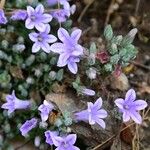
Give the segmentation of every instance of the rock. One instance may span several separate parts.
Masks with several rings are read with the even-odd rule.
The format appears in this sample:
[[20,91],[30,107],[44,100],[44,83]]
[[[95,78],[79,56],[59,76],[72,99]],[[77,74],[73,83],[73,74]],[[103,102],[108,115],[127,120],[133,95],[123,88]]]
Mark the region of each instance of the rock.
[[111,88],[116,90],[117,89],[123,91],[127,90],[129,87],[129,82],[127,76],[123,73],[121,73],[119,77],[111,76],[110,81]]

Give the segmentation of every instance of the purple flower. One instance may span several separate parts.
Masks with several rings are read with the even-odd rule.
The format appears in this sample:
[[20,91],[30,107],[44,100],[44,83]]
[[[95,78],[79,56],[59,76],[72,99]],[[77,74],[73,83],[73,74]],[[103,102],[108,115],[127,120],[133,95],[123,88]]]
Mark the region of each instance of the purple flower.
[[32,120],[27,120],[20,128],[21,134],[24,136],[26,136],[29,131],[36,127],[38,120],[35,118],[30,119]]
[[54,144],[57,148],[54,150],[81,150],[77,147],[73,145],[75,144],[77,138],[76,134],[70,134],[67,136],[62,137],[58,136],[54,136],[56,135],[52,136],[53,145]]
[[50,34],[49,35],[50,29],[50,27],[47,23],[45,30],[43,32],[37,33],[36,32],[32,33],[29,34],[29,38],[34,42],[35,42],[32,47],[32,52],[35,53],[39,51],[40,49],[40,48],[47,53],[51,52],[50,51],[50,47],[49,43],[53,43],[53,42],[57,41],[57,39],[54,35]]
[[104,120],[103,122],[103,118],[106,118],[107,116],[107,112],[103,109],[101,109],[102,104],[102,100],[100,97],[99,100],[98,98],[94,104],[92,102],[88,102],[88,107],[87,109],[80,112],[76,113],[75,114],[77,120],[88,121],[89,121],[89,124],[92,125],[96,124],[96,123],[102,127],[103,128],[107,127],[106,126]]
[[5,16],[4,12],[1,8],[0,10],[0,24],[6,24],[8,22],[6,17]]
[[51,6],[55,5],[59,2],[64,1],[68,1],[66,0],[47,0],[48,5]]
[[25,20],[27,17],[27,11],[23,10],[17,10],[19,11],[15,11],[11,17],[11,19],[15,21],[18,20]]
[[15,95],[15,91],[13,91],[11,95],[7,95],[6,98],[7,102],[1,106],[1,108],[6,109],[8,109],[8,115],[9,115],[17,109],[26,109],[30,107],[31,103],[30,101],[26,100],[22,100],[18,99]]
[[41,116],[42,121],[45,122],[48,118],[49,114],[52,110],[54,107],[53,105],[45,100],[44,100],[43,104],[39,106],[38,110],[42,113],[40,114]]
[[39,31],[43,32],[45,29],[45,24],[49,23],[52,19],[52,16],[49,14],[45,14],[44,12],[44,8],[42,4],[39,4],[35,9],[30,6],[27,6],[27,12],[28,16],[25,22],[25,24],[26,28],[31,29],[35,28],[34,27]]
[[146,108],[147,107],[147,103],[143,100],[136,100],[136,94],[134,90],[132,89],[130,89],[126,94],[125,99],[119,98],[115,100],[115,103],[123,114],[123,121],[126,122],[130,120],[131,117],[136,123],[141,124],[142,122],[142,118],[139,113],[138,111]]
[[89,96],[94,96],[95,95],[95,91],[94,91],[90,89],[84,88],[81,90],[81,94],[82,93]]
[[58,10],[57,10],[52,13],[53,18],[57,19],[59,23],[65,22],[67,19],[67,15],[66,10],[62,9]]
[[52,131],[47,131],[45,132],[46,142],[47,144],[52,145],[54,144],[52,138],[53,137],[58,135],[58,132]]
[[82,55],[83,55],[83,47],[77,43],[81,35],[81,32],[83,32],[79,29],[74,30],[69,36],[69,34],[64,28],[60,28],[58,31],[58,35],[59,39],[64,43],[59,42],[52,44],[50,48],[51,50],[52,51],[60,54],[59,59],[57,63],[57,66],[62,67],[67,65],[69,70],[74,74],[76,74],[78,69],[76,63],[80,61],[79,57]]

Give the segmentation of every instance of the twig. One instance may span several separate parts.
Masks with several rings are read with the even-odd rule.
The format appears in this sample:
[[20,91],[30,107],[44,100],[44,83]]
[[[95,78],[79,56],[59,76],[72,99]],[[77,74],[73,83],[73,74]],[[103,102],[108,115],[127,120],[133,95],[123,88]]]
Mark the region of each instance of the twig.
[[144,65],[135,61],[129,61],[136,66],[140,67],[149,71],[150,71],[150,67]]
[[88,9],[92,4],[95,0],[91,0],[91,2],[87,5],[86,6],[81,13],[78,19],[78,22],[82,22],[81,21],[84,15]]
[[25,143],[21,145],[16,148],[15,149],[15,150],[19,150],[20,149],[30,142],[30,140],[26,141]]
[[[27,11],[24,9],[6,9],[6,13],[5,11],[6,16],[10,16],[11,15],[15,12],[20,10],[23,11]],[[59,10],[60,9],[46,9],[45,12],[47,13]]]
[[[91,150],[96,150],[101,147],[105,144],[110,141],[118,135],[119,134],[115,135],[112,136],[102,143],[98,145],[94,148]],[[130,124],[121,130],[120,133],[129,127],[135,124],[134,122]]]
[[110,19],[110,17],[113,11],[112,12],[112,7],[115,1],[116,0],[111,0],[111,2],[108,9],[107,14],[105,21],[105,25],[107,25]]
[[141,0],[137,0],[137,2],[135,12],[135,16],[137,16],[140,4]]

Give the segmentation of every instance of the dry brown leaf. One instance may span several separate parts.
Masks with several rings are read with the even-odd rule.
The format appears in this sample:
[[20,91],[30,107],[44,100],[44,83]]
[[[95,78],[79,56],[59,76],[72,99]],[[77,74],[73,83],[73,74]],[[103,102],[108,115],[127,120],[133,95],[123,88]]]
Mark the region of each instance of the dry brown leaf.
[[146,85],[148,86],[144,85],[141,87],[140,88],[140,92],[141,94],[146,93],[150,94],[150,86]]
[[10,72],[13,77],[16,78],[20,79],[24,79],[23,74],[23,73],[20,67],[16,66],[11,66],[10,68]]
[[55,82],[52,86],[52,89],[54,93],[65,93],[66,91],[66,85],[62,84],[64,85],[61,85],[56,82],[56,84]]
[[[123,141],[128,144],[132,144],[133,137],[133,133],[134,131],[133,127],[129,126],[131,127],[128,127],[128,128],[121,132],[120,136]],[[130,124],[125,123],[127,124],[123,124],[122,128],[124,128],[128,126]]]
[[122,91],[124,91],[128,89],[129,87],[129,82],[127,76],[125,74],[121,73],[121,75],[119,77],[111,76],[111,80],[110,78],[111,82],[111,87],[114,89],[118,89]]

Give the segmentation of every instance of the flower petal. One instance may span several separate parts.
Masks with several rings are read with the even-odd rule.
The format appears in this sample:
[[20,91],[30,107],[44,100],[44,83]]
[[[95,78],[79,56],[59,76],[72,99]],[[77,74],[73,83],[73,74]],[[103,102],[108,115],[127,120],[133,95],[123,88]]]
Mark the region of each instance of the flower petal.
[[103,109],[101,109],[97,111],[99,119],[100,118],[106,118],[107,116],[107,111]]
[[79,121],[82,121],[80,120],[84,121],[88,121],[89,119],[89,114],[88,110],[83,110],[83,111],[75,113],[75,119]]
[[69,134],[66,138],[66,140],[67,144],[71,145],[75,144],[77,137],[77,135],[75,134]]
[[115,104],[116,104],[118,108],[123,109],[124,100],[121,98],[119,98],[115,100]]
[[60,54],[57,64],[57,66],[62,67],[66,65],[67,65],[68,61],[68,58],[71,56],[65,53],[62,54]]
[[82,32],[80,29],[78,29],[74,30],[71,34],[71,38],[75,40],[77,42],[81,36]]
[[128,112],[124,111],[123,114],[123,121],[126,122],[130,120],[130,114],[129,116]]
[[68,69],[74,74],[76,74],[78,70],[78,68],[76,62],[69,62],[68,65]]
[[57,147],[59,147],[64,140],[62,140],[64,139],[58,136],[54,135],[53,136],[51,135],[52,140],[54,145]]
[[72,53],[73,56],[79,56],[83,55],[83,47],[80,45],[78,43],[75,47],[75,49]]
[[30,18],[27,18],[25,22],[25,27],[28,29],[33,29],[34,27],[34,22],[32,22]]
[[58,35],[59,39],[63,42],[67,42],[66,41],[68,42],[68,39],[70,39],[69,33],[67,32],[68,31],[63,28],[59,28],[58,31]]
[[128,90],[125,97],[125,101],[129,102],[128,101],[130,102],[135,100],[136,98],[136,94],[134,90],[133,89],[129,89],[131,90]]
[[31,16],[34,11],[34,8],[30,7],[32,6],[27,6],[27,10],[28,16]]
[[102,98],[100,98],[102,97],[98,98],[94,104],[94,106],[97,110],[101,108],[102,104]]
[[90,125],[94,125],[96,121],[93,119],[91,114],[89,114],[89,123]]
[[39,4],[35,9],[36,13],[42,14],[43,12],[44,14],[44,6],[41,4]]
[[54,35],[50,34],[49,36],[48,34],[48,38],[45,40],[49,43],[53,43],[57,41],[57,39]]
[[49,14],[43,14],[42,18],[42,22],[45,23],[51,22],[52,18],[53,17]]
[[39,51],[41,47],[40,46],[38,43],[34,43],[32,47],[32,53],[35,53]]
[[61,54],[63,51],[64,53],[65,48],[64,44],[58,42],[56,43],[55,43],[50,46],[50,50],[53,52]]
[[39,24],[35,24],[35,27],[38,31],[43,32],[45,31],[46,25],[42,23],[37,23]]
[[38,40],[37,41],[38,34],[36,33],[31,33],[30,32],[29,37],[33,42],[37,42]]
[[44,42],[40,43],[41,47],[43,50],[44,51],[47,53],[50,53],[50,45],[48,43]]
[[130,114],[131,118],[138,124],[141,124],[142,122],[142,118],[140,114],[138,112],[134,111],[131,113]]
[[147,106],[147,102],[143,100],[136,100],[134,103],[136,108],[134,109],[139,110],[141,110],[146,108]]
[[96,122],[104,129],[106,128],[106,124],[105,123],[102,119],[98,119]]
[[51,28],[49,24],[45,24],[45,28],[44,33],[48,34],[49,33]]
[[81,92],[86,95],[90,96],[94,96],[95,95],[95,91],[90,89],[84,88],[83,88]]

